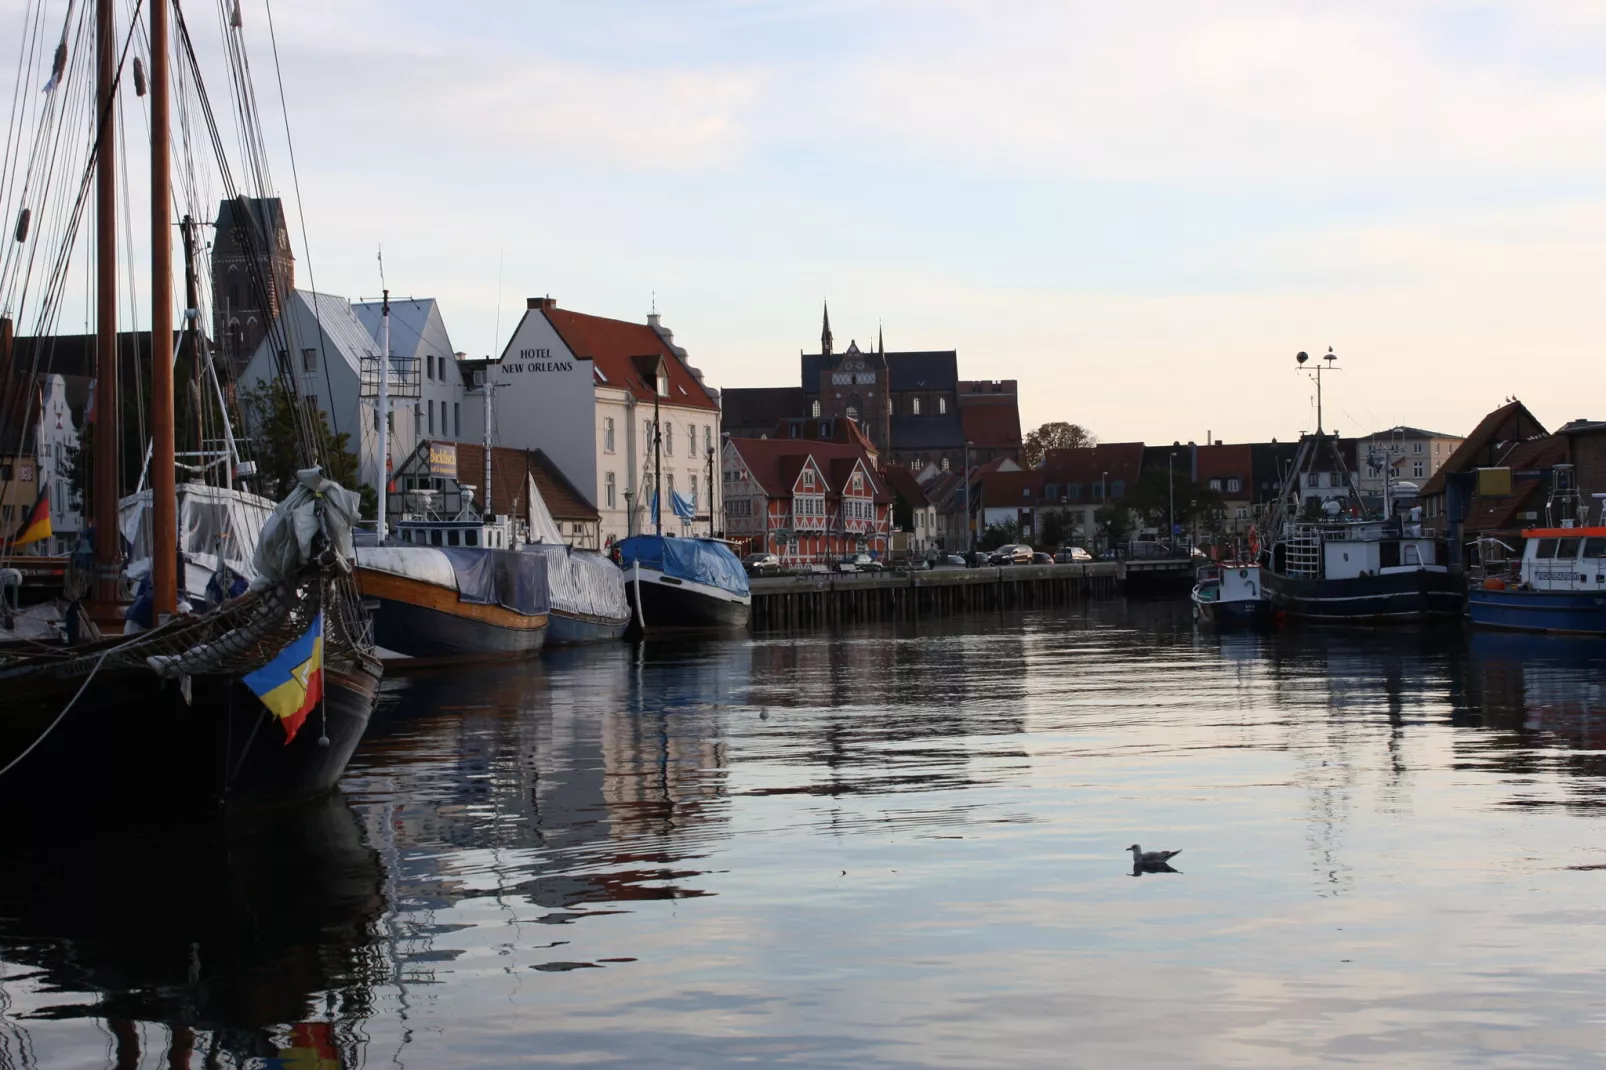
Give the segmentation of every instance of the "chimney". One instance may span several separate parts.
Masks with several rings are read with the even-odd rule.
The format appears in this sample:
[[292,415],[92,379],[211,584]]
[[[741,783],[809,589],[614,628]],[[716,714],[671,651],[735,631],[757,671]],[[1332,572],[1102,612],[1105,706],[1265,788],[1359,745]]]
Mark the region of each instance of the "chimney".
[[527,309],[532,310],[555,310],[557,306],[555,300],[549,296],[544,297],[533,297],[527,299]]

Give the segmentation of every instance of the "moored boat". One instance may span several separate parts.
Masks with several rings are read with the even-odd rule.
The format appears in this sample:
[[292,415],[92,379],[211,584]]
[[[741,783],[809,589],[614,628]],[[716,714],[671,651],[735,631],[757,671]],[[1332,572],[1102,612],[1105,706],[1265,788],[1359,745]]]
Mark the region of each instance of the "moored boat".
[[1199,619],[1216,626],[1253,626],[1271,621],[1271,606],[1265,596],[1259,564],[1238,563],[1213,566],[1202,570],[1191,595]]
[[623,637],[631,624],[632,610],[626,592],[625,576],[613,563],[597,553],[549,543],[536,543],[522,546],[520,551],[536,556],[544,566],[550,609],[546,644],[557,646],[616,641]]
[[745,628],[749,620],[751,597],[747,576],[736,556],[723,541],[707,538],[640,535],[627,538],[618,543],[619,562],[638,629],[649,631]]
[[[1575,526],[1574,515],[1587,519],[1578,509],[1570,465],[1557,465],[1558,490],[1546,509],[1552,525],[1523,530],[1523,553],[1508,570],[1491,572],[1470,587],[1467,597],[1467,615],[1473,626],[1522,631],[1606,636],[1606,514],[1594,526]],[[1606,513],[1606,496],[1601,496],[1599,508]]]

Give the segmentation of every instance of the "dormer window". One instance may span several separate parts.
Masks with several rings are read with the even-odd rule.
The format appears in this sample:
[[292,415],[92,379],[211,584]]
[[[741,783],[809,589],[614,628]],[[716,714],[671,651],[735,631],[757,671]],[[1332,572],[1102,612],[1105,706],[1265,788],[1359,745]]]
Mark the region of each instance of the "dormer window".
[[669,378],[666,370],[660,370],[657,380],[657,392],[660,397],[665,397],[669,396]]

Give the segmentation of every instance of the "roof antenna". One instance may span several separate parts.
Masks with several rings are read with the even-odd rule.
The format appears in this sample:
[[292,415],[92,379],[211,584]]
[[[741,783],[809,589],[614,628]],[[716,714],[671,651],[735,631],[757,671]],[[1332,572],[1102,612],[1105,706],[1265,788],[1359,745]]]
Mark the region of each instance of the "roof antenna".
[[651,291],[652,296],[651,305],[651,314],[655,315],[657,314],[656,307],[656,292],[655,289]]

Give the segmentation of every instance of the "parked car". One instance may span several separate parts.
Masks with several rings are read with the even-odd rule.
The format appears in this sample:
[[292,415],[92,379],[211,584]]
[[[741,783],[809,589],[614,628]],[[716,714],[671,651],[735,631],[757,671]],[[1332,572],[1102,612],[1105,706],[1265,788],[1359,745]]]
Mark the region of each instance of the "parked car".
[[832,566],[833,570],[839,573],[857,573],[859,569],[853,560],[848,558],[843,558],[834,562]]
[[1032,556],[1032,563],[1037,564],[1054,564],[1054,558],[1049,554],[1045,552],[1035,552]]
[[991,563],[1002,565],[1025,564],[1032,563],[1033,550],[1030,546],[1023,544],[1010,544],[999,548],[989,559]]
[[744,561],[745,568],[750,576],[779,575],[782,570],[781,563],[777,555],[764,553],[749,554]]
[[950,566],[951,567],[966,567],[967,563],[966,559],[963,555],[957,554],[947,554],[945,562],[940,562],[938,567]]
[[1092,555],[1082,547],[1064,547],[1055,554],[1054,560],[1058,563],[1082,563],[1094,561]]
[[883,571],[884,567],[882,562],[873,558],[868,554],[856,554],[852,559],[852,563],[858,571],[873,572]]

